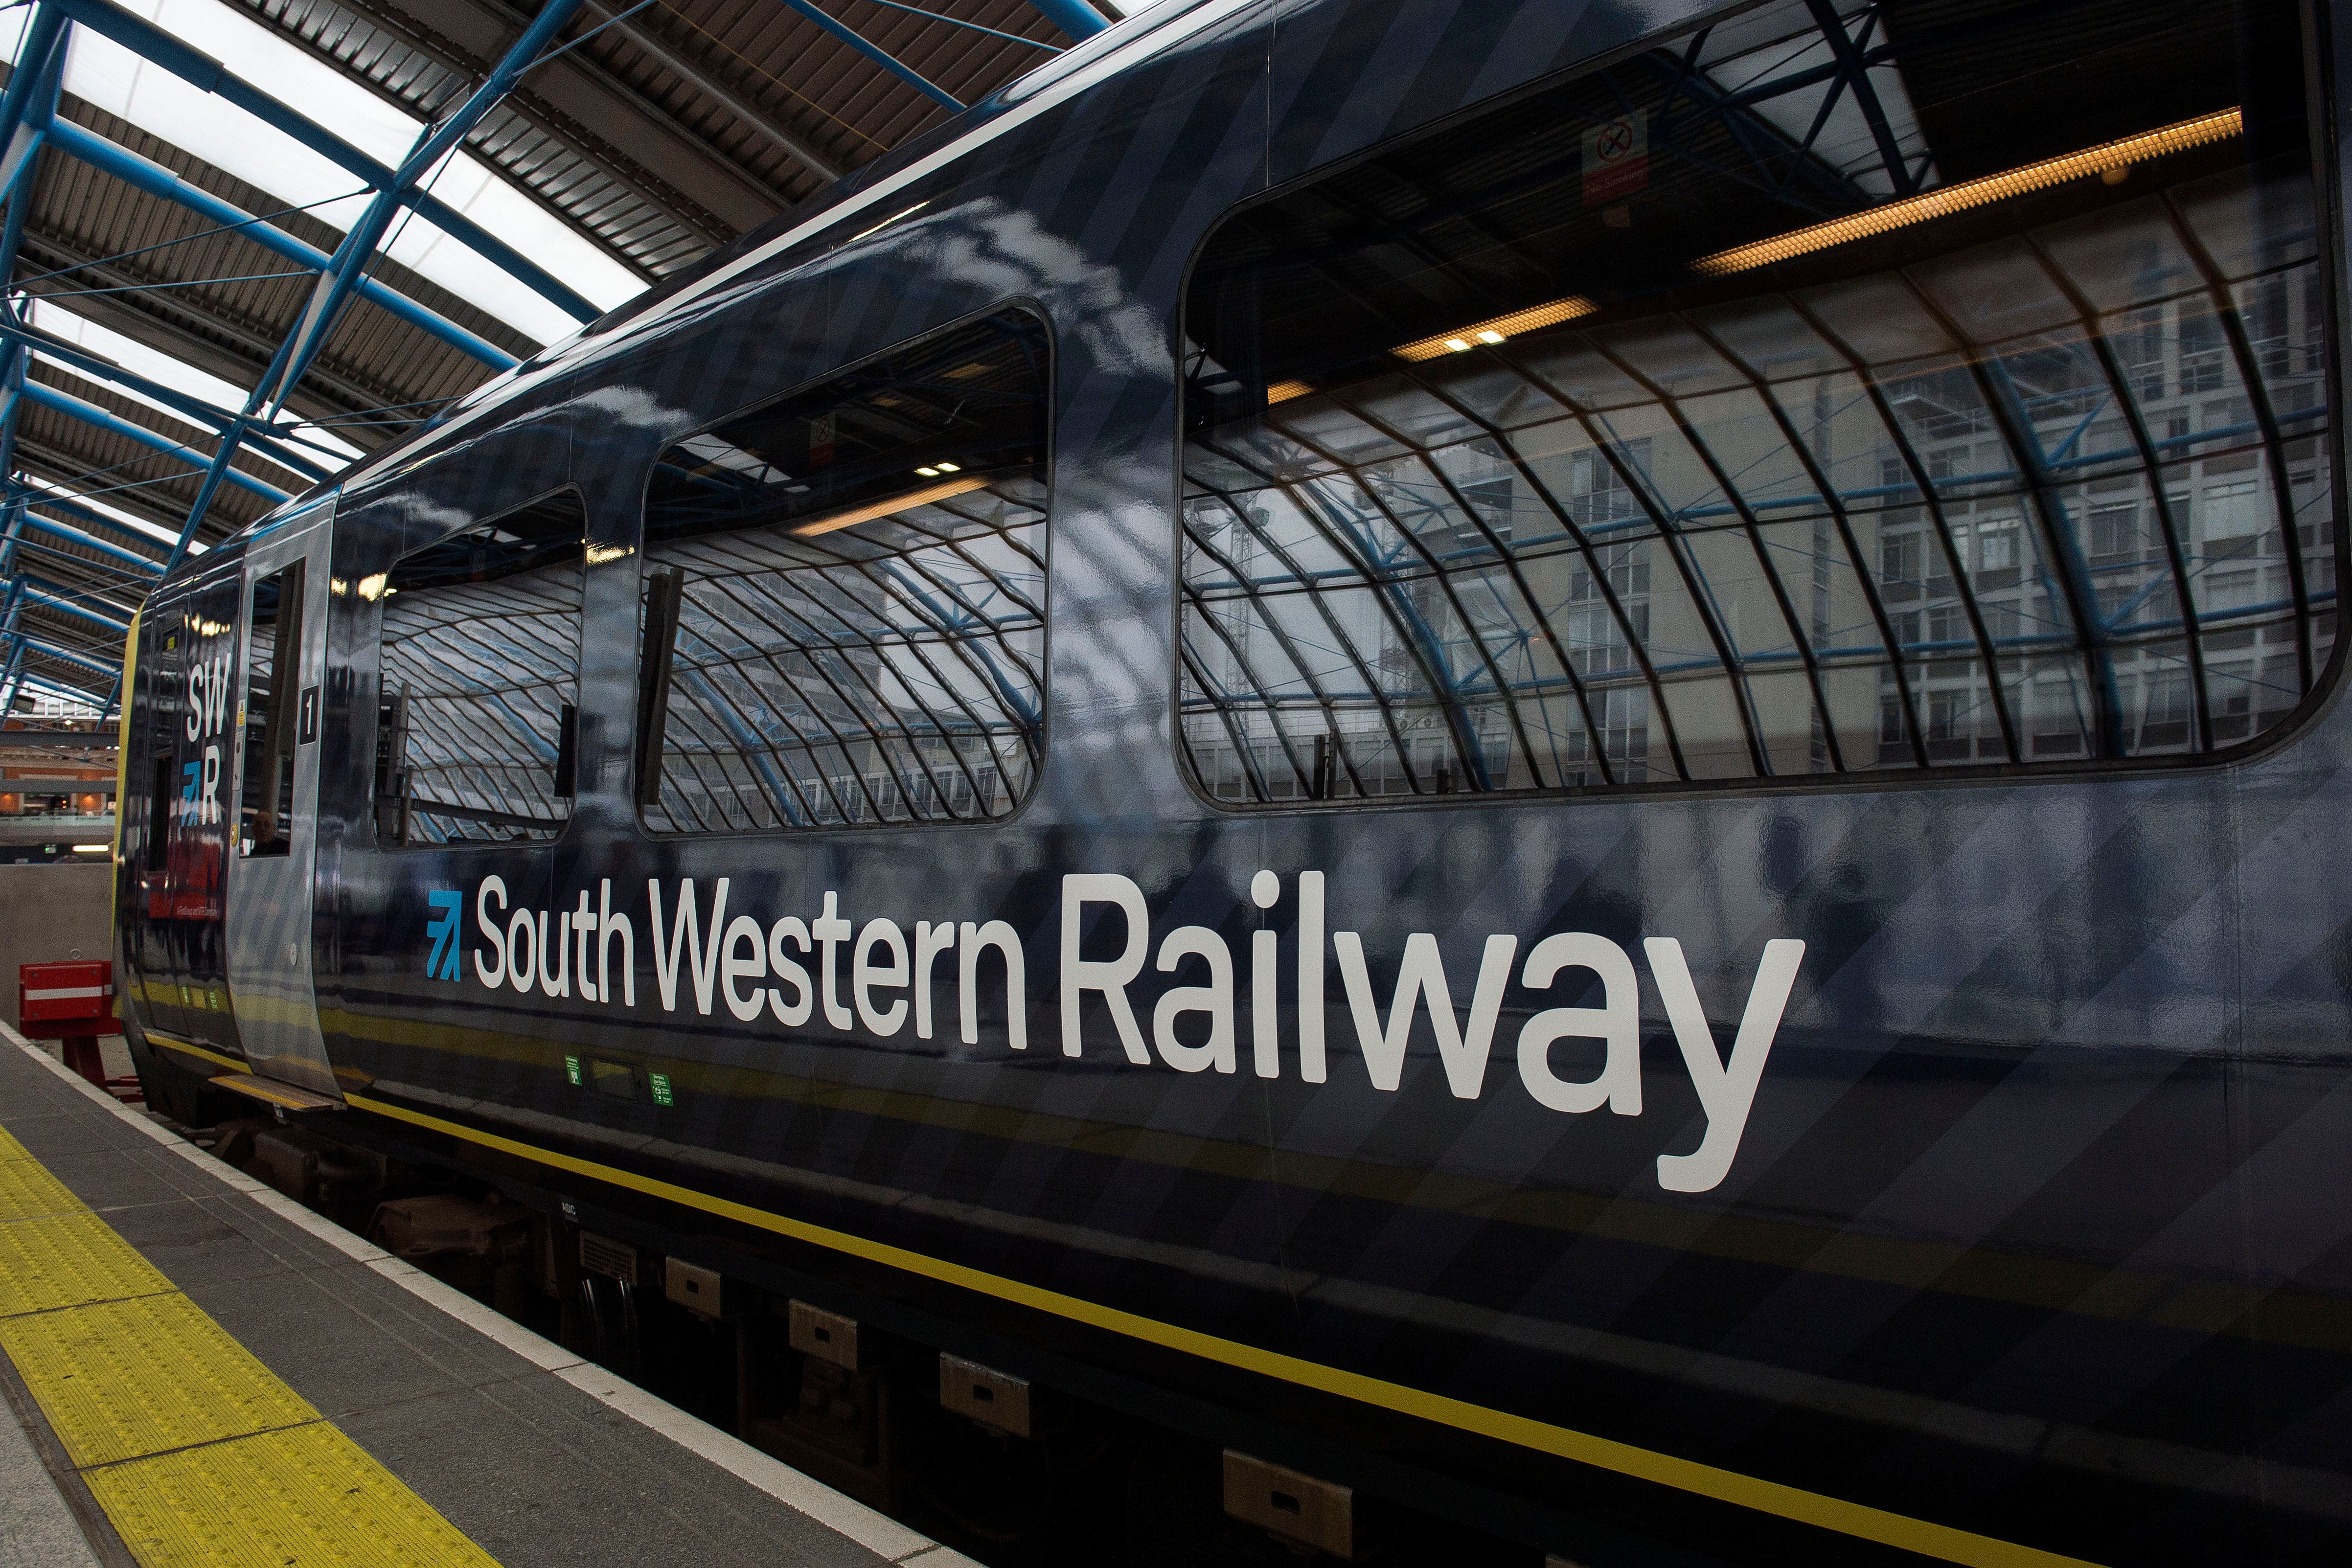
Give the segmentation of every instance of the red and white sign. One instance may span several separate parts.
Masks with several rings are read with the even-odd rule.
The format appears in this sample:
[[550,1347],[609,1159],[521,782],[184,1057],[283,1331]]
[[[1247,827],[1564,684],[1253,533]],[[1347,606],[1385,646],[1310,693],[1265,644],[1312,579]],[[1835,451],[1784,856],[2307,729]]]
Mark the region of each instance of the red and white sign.
[[1646,187],[1648,180],[1646,116],[1635,113],[1600,121],[1585,131],[1582,142],[1582,198],[1584,205],[1592,206],[1620,201]]

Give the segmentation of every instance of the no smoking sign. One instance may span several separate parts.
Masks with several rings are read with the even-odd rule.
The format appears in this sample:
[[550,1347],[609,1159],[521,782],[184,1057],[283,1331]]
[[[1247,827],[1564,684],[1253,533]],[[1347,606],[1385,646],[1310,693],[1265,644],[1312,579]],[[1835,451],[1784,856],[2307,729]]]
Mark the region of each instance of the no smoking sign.
[[1645,187],[1648,180],[1646,117],[1637,113],[1602,120],[1585,130],[1582,141],[1582,202],[1588,206],[1618,201]]

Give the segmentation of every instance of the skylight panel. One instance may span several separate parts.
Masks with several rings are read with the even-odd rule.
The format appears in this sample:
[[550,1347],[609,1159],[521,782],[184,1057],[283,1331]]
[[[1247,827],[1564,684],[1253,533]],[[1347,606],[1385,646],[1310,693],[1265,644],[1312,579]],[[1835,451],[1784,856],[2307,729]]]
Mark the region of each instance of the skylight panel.
[[[346,232],[365,210],[370,197],[350,172],[282,132],[88,29],[76,28],[68,57],[65,89],[259,188],[285,205],[305,207],[322,221]],[[423,124],[220,0],[132,0],[129,7],[387,166],[396,167],[423,130]],[[429,182],[438,196],[604,309],[643,290],[635,273],[462,149]],[[390,251],[396,259],[541,343],[569,336],[580,322],[413,214],[401,224]],[[16,60],[27,13],[22,9],[0,15],[5,56]]]

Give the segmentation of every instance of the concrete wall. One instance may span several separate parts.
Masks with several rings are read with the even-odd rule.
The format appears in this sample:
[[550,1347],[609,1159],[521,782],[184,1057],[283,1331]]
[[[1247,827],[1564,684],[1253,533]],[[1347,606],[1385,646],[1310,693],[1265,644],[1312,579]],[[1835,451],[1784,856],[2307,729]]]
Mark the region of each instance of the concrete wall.
[[111,957],[110,894],[113,871],[109,862],[0,866],[0,1013],[12,1026],[18,1022],[17,967],[23,963],[68,959],[77,948],[85,960],[104,960]]

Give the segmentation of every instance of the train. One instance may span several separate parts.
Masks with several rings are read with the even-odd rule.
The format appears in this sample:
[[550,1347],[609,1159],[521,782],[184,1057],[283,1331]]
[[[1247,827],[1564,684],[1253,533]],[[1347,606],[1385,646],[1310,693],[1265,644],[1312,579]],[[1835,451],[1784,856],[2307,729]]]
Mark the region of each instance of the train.
[[1139,12],[439,411],[423,426],[173,570],[140,612],[124,685],[116,899],[122,1022],[150,1103],[186,1124],[299,1131],[373,1203],[406,1181],[518,1223],[508,1291],[599,1360],[704,1356],[745,1439],[999,1562],[2340,1563],[2352,1538],[2352,717],[2342,710],[2344,83],[2352,41],[2317,0],[1171,0]]

